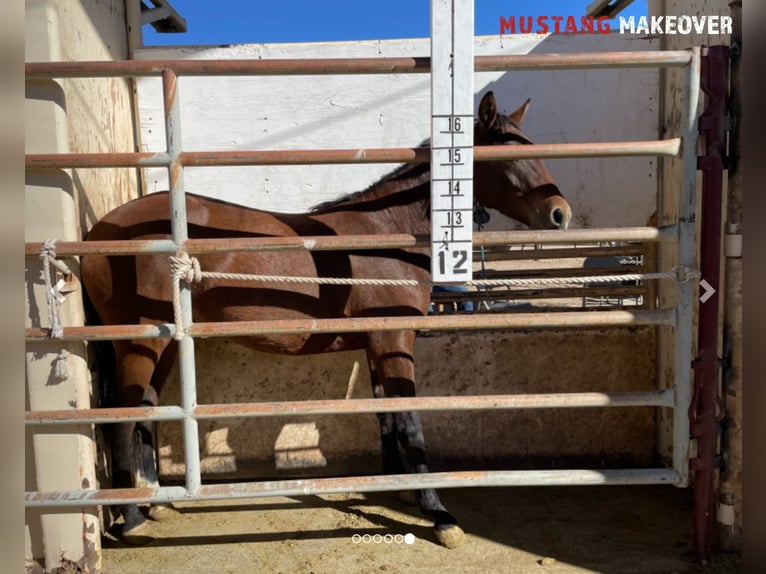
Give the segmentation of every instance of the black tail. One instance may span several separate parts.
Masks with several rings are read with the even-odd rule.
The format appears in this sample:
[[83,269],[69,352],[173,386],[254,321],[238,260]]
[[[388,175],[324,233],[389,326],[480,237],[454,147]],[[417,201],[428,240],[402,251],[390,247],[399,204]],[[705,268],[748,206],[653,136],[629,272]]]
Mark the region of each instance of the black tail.
[[[95,380],[94,387],[98,392],[97,402],[100,407],[106,407],[115,406],[114,394],[116,367],[116,356],[111,341],[90,341],[88,345],[88,358],[89,368]],[[83,284],[82,295],[86,326],[99,326],[104,324],[98,314]]]

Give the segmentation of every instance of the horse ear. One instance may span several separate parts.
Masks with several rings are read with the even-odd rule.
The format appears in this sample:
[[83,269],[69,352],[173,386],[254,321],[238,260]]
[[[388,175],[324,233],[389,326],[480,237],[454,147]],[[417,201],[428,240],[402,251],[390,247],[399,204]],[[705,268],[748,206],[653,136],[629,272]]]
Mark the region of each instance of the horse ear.
[[496,102],[492,91],[488,91],[483,97],[479,106],[479,121],[481,126],[485,129],[489,129],[495,122],[497,115],[497,111]]
[[515,123],[520,125],[529,107],[532,98],[528,98],[523,104],[510,115],[511,118]]

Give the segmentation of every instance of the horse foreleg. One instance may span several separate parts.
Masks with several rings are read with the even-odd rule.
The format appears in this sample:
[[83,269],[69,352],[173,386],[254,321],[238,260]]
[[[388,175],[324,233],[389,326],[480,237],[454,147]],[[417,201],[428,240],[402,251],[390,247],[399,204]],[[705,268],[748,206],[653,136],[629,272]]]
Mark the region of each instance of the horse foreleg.
[[[401,333],[391,340],[400,344],[396,350],[386,345],[374,344],[374,340],[368,352],[377,372],[373,377],[374,393],[376,397],[415,397],[414,372],[414,363],[411,350],[414,342],[414,333]],[[382,439],[384,450],[384,469],[388,461],[389,468],[397,468],[392,460],[395,445],[391,446],[391,439],[386,436],[395,432],[399,443],[406,454],[408,470],[415,473],[428,473],[425,450],[425,443],[419,414],[415,412],[390,413],[390,418],[380,414]],[[463,544],[464,535],[455,518],[447,510],[441,502],[435,489],[424,489],[419,491],[420,497],[420,507],[423,513],[433,519],[436,537],[442,545],[448,548],[455,548]],[[403,468],[397,449],[398,468]]]
[[[380,426],[382,467],[385,474],[401,474],[405,472],[398,446],[395,421],[393,413],[377,413]],[[385,392],[376,368],[373,361],[369,360],[369,369],[372,386],[373,394],[376,398],[382,398],[386,396]]]

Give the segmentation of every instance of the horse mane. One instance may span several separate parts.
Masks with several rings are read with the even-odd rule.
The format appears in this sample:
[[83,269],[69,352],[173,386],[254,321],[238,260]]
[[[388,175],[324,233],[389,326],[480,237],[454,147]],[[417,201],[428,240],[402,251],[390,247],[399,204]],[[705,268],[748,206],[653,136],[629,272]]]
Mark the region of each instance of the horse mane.
[[[404,181],[408,179],[414,179],[420,177],[425,173],[430,171],[430,163],[406,163],[387,174],[371,185],[364,190],[350,193],[339,198],[323,202],[313,206],[309,209],[310,213],[316,213],[331,210],[348,202],[354,201],[388,183]],[[417,147],[427,147],[431,139],[427,139]]]

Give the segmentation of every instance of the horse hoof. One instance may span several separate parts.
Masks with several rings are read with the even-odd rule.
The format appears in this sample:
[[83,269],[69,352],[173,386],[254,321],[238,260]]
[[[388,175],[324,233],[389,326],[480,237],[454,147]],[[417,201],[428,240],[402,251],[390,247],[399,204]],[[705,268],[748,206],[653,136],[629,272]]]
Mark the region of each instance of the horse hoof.
[[151,542],[155,537],[151,534],[152,526],[147,520],[141,523],[128,530],[123,529],[121,533],[121,538],[125,543],[136,546],[142,546]]
[[419,491],[409,490],[404,491],[399,491],[398,495],[401,502],[409,506],[414,507],[419,506],[420,502]]
[[151,506],[148,513],[149,518],[157,522],[167,522],[176,519],[180,514],[178,510],[171,504],[157,504]]
[[457,524],[441,524],[434,527],[436,537],[439,543],[446,548],[451,549],[456,549],[463,545],[465,538],[464,532]]

